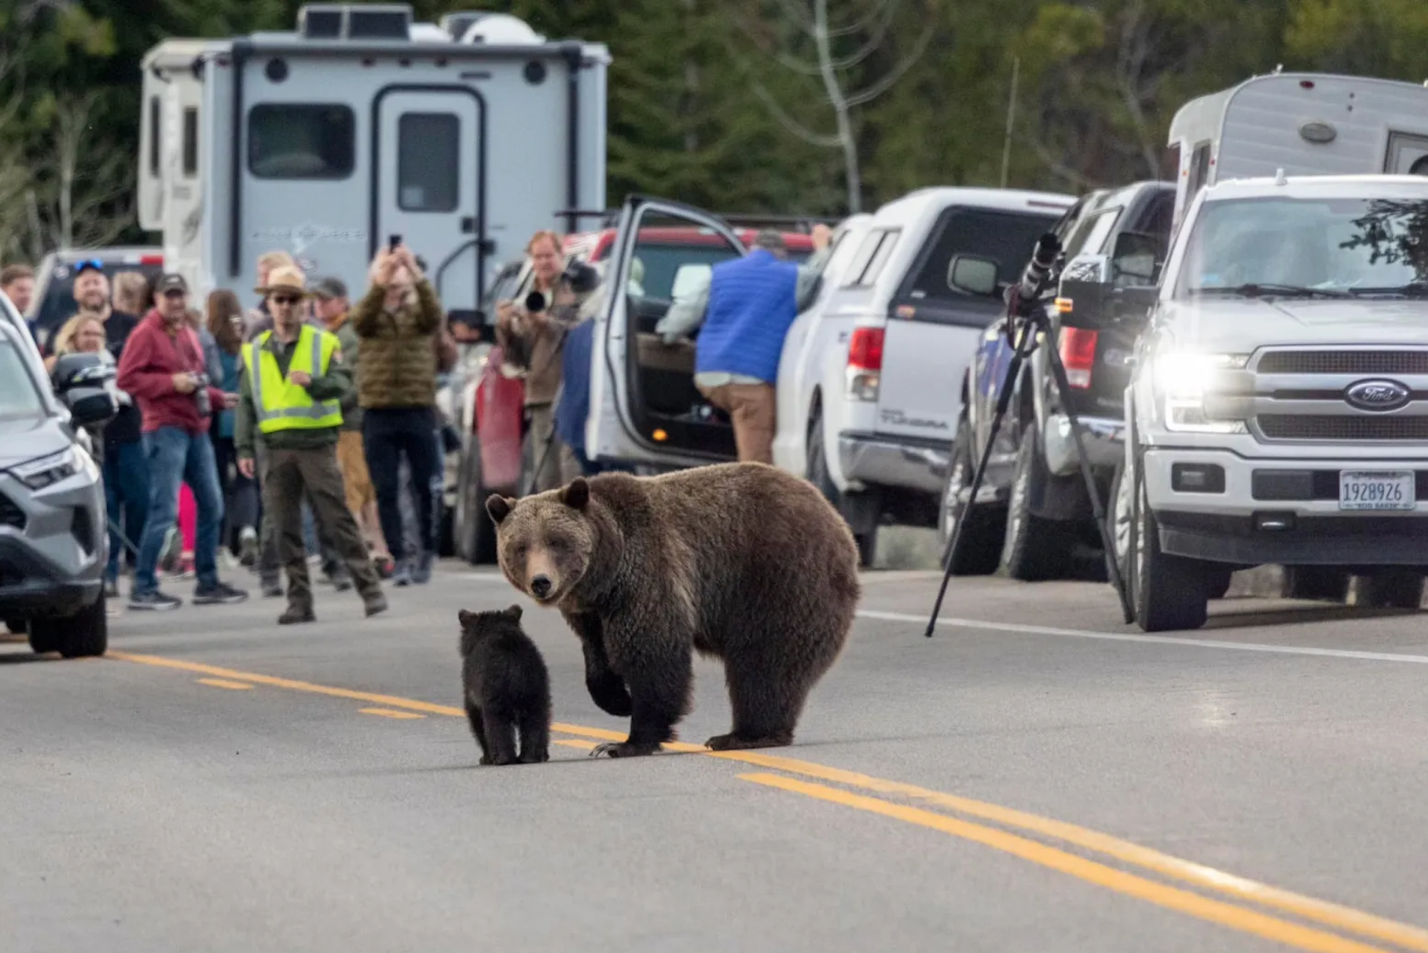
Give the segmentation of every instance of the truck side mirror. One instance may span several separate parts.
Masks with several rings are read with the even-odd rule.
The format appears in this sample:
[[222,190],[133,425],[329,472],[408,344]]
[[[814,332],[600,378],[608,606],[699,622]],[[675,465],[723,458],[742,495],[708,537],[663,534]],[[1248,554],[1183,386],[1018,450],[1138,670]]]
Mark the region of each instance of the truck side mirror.
[[967,294],[978,296],[995,296],[997,292],[999,265],[996,260],[980,256],[959,254],[953,256],[948,264],[947,281],[949,287]]
[[1123,232],[1117,236],[1111,257],[1111,279],[1119,285],[1152,285],[1157,282],[1161,263],[1159,259],[1162,240],[1154,234],[1133,232]]

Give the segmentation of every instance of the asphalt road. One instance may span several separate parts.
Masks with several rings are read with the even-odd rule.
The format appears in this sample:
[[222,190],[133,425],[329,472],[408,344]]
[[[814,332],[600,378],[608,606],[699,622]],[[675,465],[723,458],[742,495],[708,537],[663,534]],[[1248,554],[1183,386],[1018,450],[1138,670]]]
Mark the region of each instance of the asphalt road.
[[[584,691],[578,645],[555,613],[532,608],[499,577],[450,563],[428,587],[390,591],[391,613],[364,621],[357,597],[320,587],[317,625],[278,629],[279,599],[115,618],[108,658],[70,662],[32,656],[22,642],[0,648],[0,951],[612,951],[1119,951],[1428,950],[1428,627],[1422,614],[1377,615],[1258,600],[1225,600],[1201,632],[1149,638],[1122,624],[1108,586],[955,580],[934,639],[922,636],[937,581],[933,573],[871,573],[852,645],[813,696],[794,747],[724,756],[677,751],[629,762],[587,758],[588,747],[626,727],[595,709]],[[526,624],[551,664],[558,742],[547,765],[480,767],[460,706],[456,610],[526,603]],[[698,662],[697,708],[681,727],[687,743],[727,730],[728,708],[718,664]]]

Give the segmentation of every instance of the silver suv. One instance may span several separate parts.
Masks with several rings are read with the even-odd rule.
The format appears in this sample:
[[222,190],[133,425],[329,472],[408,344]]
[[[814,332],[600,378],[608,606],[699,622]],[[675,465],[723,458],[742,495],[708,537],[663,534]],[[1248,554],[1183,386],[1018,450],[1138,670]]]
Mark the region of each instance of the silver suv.
[[1428,545],[1428,178],[1386,175],[1223,181],[1197,196],[1170,252],[1158,289],[1145,289],[1152,312],[1126,396],[1126,452],[1111,506],[1117,556],[1129,579],[1139,625],[1147,631],[1197,628],[1206,621],[1207,600],[1223,594],[1230,571],[1265,564],[1285,565],[1292,597],[1343,599],[1351,576],[1361,577],[1358,602],[1408,608],[1422,602]]
[[100,469],[90,452],[95,443],[82,427],[99,427],[113,417],[118,407],[112,389],[106,386],[114,371],[96,355],[70,355],[56,365],[54,389],[26,325],[8,298],[0,292],[0,616],[12,631],[26,631],[33,652],[57,652],[66,657],[102,655],[107,648],[107,619],[103,582],[108,549],[107,517]]

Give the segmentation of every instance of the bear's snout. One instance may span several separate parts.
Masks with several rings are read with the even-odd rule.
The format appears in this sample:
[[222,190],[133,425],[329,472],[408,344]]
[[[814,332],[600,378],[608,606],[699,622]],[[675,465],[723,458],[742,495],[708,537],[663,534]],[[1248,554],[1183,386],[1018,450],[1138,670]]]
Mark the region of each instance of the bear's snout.
[[530,585],[532,593],[538,598],[543,599],[549,595],[553,586],[552,582],[548,575],[543,573],[535,575],[531,580]]

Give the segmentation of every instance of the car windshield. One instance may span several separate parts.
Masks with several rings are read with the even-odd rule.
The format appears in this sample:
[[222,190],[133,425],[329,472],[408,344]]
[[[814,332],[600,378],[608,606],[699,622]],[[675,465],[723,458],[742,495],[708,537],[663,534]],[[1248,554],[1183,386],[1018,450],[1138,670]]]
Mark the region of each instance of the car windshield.
[[9,419],[41,416],[47,412],[26,363],[26,359],[9,340],[0,339],[0,419]]
[[1195,223],[1175,293],[1176,297],[1243,296],[1337,297],[1376,294],[1419,297],[1428,292],[1428,198],[1397,197],[1329,198],[1276,197],[1207,201]]

